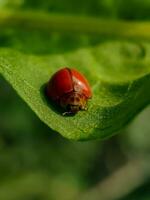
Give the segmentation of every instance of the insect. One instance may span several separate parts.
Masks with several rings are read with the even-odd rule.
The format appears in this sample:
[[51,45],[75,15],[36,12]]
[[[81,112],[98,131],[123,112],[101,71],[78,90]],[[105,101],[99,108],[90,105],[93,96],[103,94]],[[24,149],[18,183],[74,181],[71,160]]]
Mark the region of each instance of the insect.
[[77,113],[78,111],[83,110],[87,110],[87,103],[88,99],[92,97],[92,92],[89,84],[86,78],[80,73],[77,70],[68,68],[63,68],[59,70],[50,78],[46,88],[47,96],[50,99],[55,102],[63,108],[64,108],[65,112],[64,111],[63,115],[73,115]]

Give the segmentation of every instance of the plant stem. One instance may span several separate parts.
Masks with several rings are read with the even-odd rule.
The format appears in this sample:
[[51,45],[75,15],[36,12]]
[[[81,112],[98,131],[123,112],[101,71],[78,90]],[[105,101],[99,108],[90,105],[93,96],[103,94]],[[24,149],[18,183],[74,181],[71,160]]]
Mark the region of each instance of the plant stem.
[[121,198],[128,194],[137,188],[145,182],[150,176],[150,171],[149,169],[150,165],[149,160],[145,159],[140,159],[136,160],[130,161],[128,163],[119,169],[101,182],[93,188],[81,195],[76,199],[89,200],[116,200]]
[[4,11],[0,11],[0,28],[7,27],[19,28],[27,30],[40,30],[50,32],[55,31],[69,33],[71,32],[77,34],[77,33],[90,34],[96,34],[106,36],[126,38],[137,38],[150,39],[150,22],[140,22],[118,21],[105,19],[101,19],[89,17],[81,17],[75,16],[47,14],[39,12],[20,11],[16,11],[2,10]]

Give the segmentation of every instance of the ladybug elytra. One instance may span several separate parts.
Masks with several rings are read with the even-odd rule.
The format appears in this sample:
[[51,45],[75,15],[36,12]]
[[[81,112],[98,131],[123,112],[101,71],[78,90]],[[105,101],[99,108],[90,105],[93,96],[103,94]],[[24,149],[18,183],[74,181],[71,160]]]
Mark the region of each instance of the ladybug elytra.
[[65,109],[66,112],[62,114],[65,115],[76,114],[78,111],[87,109],[87,100],[92,97],[92,93],[88,82],[84,76],[76,70],[74,69],[67,68],[63,68],[59,70],[51,77],[51,78],[48,83],[46,89],[48,98],[60,105],[61,107]]

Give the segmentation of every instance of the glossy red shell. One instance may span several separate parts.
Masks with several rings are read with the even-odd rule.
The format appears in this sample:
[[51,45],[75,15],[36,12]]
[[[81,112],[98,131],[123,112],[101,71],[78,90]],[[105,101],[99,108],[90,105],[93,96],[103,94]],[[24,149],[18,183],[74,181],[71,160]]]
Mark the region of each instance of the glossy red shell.
[[76,92],[77,92],[83,95],[88,99],[89,98],[91,98],[92,94],[89,83],[88,82],[84,76],[76,70],[75,69],[63,68],[56,72],[51,78],[48,83],[47,90],[48,97],[55,101],[58,100],[64,95],[73,91]]

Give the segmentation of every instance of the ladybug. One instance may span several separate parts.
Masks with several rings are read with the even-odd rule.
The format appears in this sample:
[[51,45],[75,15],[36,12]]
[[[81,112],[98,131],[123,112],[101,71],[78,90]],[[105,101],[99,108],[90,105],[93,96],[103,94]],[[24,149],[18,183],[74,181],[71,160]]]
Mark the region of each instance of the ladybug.
[[77,113],[78,111],[83,110],[87,110],[87,103],[88,99],[92,97],[92,92],[89,84],[86,78],[80,73],[77,70],[68,68],[63,68],[59,70],[58,70],[51,78],[48,83],[46,89],[47,97],[51,100],[55,102],[67,112],[62,113],[64,114],[62,115],[73,115]]

